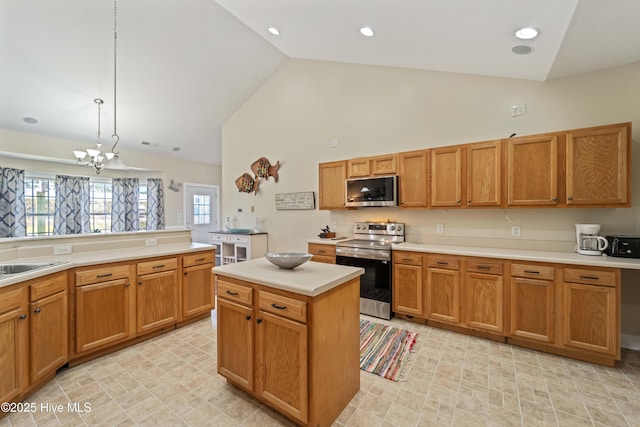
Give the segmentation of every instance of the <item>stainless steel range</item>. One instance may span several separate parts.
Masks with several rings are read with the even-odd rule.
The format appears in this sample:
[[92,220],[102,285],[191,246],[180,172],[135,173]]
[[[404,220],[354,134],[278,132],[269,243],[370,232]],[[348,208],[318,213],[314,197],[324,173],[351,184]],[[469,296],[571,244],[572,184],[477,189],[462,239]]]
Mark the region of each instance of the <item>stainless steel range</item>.
[[359,222],[354,224],[354,239],[338,242],[336,246],[336,264],[352,266],[363,268],[366,272],[360,278],[360,312],[369,315],[386,319],[391,319],[392,301],[392,245],[404,242],[404,224],[400,223],[378,222]]

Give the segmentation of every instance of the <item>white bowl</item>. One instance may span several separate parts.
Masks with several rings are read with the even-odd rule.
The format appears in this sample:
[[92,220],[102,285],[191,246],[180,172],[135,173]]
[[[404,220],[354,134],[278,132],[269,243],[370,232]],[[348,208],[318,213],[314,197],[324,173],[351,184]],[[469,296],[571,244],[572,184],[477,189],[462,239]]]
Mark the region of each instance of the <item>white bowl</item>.
[[265,253],[265,258],[273,264],[283,269],[292,269],[304,263],[310,259],[313,255],[306,253]]

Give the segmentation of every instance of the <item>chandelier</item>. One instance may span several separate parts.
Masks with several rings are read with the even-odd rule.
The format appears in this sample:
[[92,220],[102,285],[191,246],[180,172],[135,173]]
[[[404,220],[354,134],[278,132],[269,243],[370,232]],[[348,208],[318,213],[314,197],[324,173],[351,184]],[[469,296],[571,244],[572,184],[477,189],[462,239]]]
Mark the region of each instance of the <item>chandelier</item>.
[[[98,105],[98,120],[97,141],[95,149],[79,150],[73,151],[77,165],[94,167],[98,176],[108,161],[110,169],[126,169],[127,167],[119,158],[119,151],[116,151],[116,147],[119,141],[119,135],[117,134],[116,109],[116,86],[117,79],[116,74],[117,42],[117,0],[114,0],[114,60],[113,64],[114,70],[113,74],[114,78],[114,82],[113,86],[114,94],[113,98],[114,102],[113,126],[114,126],[112,137],[114,142],[110,152],[105,152],[101,138],[101,105],[105,102],[99,98],[94,99],[94,103]],[[83,160],[88,156],[90,157],[87,161]]]

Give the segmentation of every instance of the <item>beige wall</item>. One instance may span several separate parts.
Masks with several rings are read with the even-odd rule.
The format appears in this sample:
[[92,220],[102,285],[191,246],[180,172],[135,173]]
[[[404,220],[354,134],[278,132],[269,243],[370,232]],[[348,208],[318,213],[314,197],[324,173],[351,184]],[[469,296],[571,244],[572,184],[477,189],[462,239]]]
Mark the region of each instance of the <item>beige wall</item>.
[[[213,185],[221,185],[221,166],[183,160],[170,157],[130,150],[121,150],[121,158],[128,166],[147,169],[146,171],[117,171],[103,170],[99,177],[109,178],[120,176],[129,176],[143,178],[162,178],[165,185],[165,219],[167,227],[182,226],[182,215],[183,191],[175,192],[168,190],[167,186],[172,178],[176,182],[186,182]],[[30,172],[61,173],[97,177],[92,169],[71,164],[47,161],[46,158],[74,160],[72,151],[90,147],[92,143],[67,140],[55,138],[29,133],[0,129],[0,166],[21,168]],[[42,156],[43,160],[14,158],[12,152],[32,156]]]
[[[513,132],[522,135],[630,121],[634,124],[633,138],[634,164],[640,166],[640,63],[555,81],[539,82],[314,61],[289,60],[223,125],[222,217],[231,216],[236,227],[252,227],[259,216],[269,234],[269,251],[305,251],[306,239],[315,237],[324,225],[337,222],[339,235],[349,234],[353,221],[383,218],[407,223],[407,240],[418,242],[448,241],[511,247],[559,248],[572,251],[575,235],[573,224],[579,222],[602,223],[604,233],[640,233],[640,175],[633,170],[634,207],[625,209],[555,209],[429,210],[407,211],[396,208],[373,208],[344,212],[331,212],[315,210],[279,211],[275,209],[274,195],[281,192],[318,191],[318,163],[328,161],[508,137]],[[237,192],[233,181],[245,172],[250,172],[250,163],[263,156],[281,164],[280,182],[261,180],[258,195]],[[511,117],[511,104],[526,103],[527,115]],[[521,225],[522,238],[510,237],[510,223]],[[435,236],[436,223],[445,224],[444,236]],[[332,138],[339,140],[339,148],[330,148]],[[640,303],[635,299],[636,312]]]

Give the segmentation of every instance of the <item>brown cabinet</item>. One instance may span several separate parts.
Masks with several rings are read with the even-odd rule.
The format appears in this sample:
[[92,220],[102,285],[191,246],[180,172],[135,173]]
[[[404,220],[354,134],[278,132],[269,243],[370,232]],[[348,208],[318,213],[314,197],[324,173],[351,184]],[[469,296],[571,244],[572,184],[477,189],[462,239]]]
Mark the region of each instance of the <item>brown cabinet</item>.
[[402,208],[426,208],[428,205],[428,162],[429,154],[428,150],[420,150],[418,151],[406,152],[398,154],[399,173],[398,178],[399,206]]
[[462,186],[464,182],[462,160],[462,146],[452,146],[450,147],[438,148],[430,150],[431,162],[431,206],[436,207],[457,207],[462,205],[463,191]]
[[467,165],[467,175],[465,192],[466,194],[466,205],[471,207],[492,206],[502,206],[502,141],[493,141],[471,144],[466,147]]
[[566,203],[571,206],[584,205],[630,206],[630,127],[623,124],[617,125],[571,131],[566,134]]
[[424,288],[423,279],[422,254],[414,252],[393,251],[393,311],[397,314],[403,314],[410,317],[426,318]]
[[29,306],[30,316],[29,352],[30,356],[30,377],[32,384],[53,373],[68,361],[68,309],[67,286],[67,272],[65,271],[31,281],[29,286],[30,290],[30,302]]
[[178,291],[177,258],[173,257],[137,263],[136,310],[136,330],[138,334],[167,326],[176,323],[178,319]]
[[504,334],[505,294],[503,272],[503,264],[495,261],[472,259],[467,259],[465,263],[464,290],[464,321],[467,327],[501,334]]
[[563,330],[564,334],[563,341],[567,347],[603,354],[620,359],[620,301],[619,270],[564,268],[563,273],[563,293],[564,301],[563,308],[564,326]]
[[314,256],[310,259],[313,261],[334,264],[336,263],[336,250],[335,245],[328,244],[324,244],[308,243],[308,252]]
[[214,261],[214,253],[210,251],[182,256],[182,273],[181,302],[180,319],[183,320],[191,317],[195,317],[204,313],[208,314],[214,308],[215,302],[213,287],[212,273],[212,269]]
[[9,286],[5,289],[0,289],[0,402],[7,402],[16,399],[28,385],[28,359],[29,322],[28,317],[28,292],[26,286]]
[[319,209],[345,209],[345,183],[347,176],[347,161],[336,161],[338,162],[319,163]]
[[507,206],[553,206],[558,204],[558,137],[554,134],[515,138],[507,140]]
[[460,315],[460,273],[459,269],[460,263],[458,257],[438,255],[427,255],[426,305],[426,314],[428,320],[440,321],[453,324],[459,324],[461,320]]
[[75,275],[75,352],[80,353],[85,352],[110,345],[124,340],[135,335],[135,295],[131,286],[130,267],[126,265],[110,265],[77,269]]
[[347,161],[349,178],[357,178],[378,175],[395,175],[397,172],[397,155],[394,154],[380,156],[352,159]]
[[554,332],[555,268],[551,265],[532,263],[513,263],[511,267],[510,320],[510,335],[545,343],[554,343],[555,339]]

